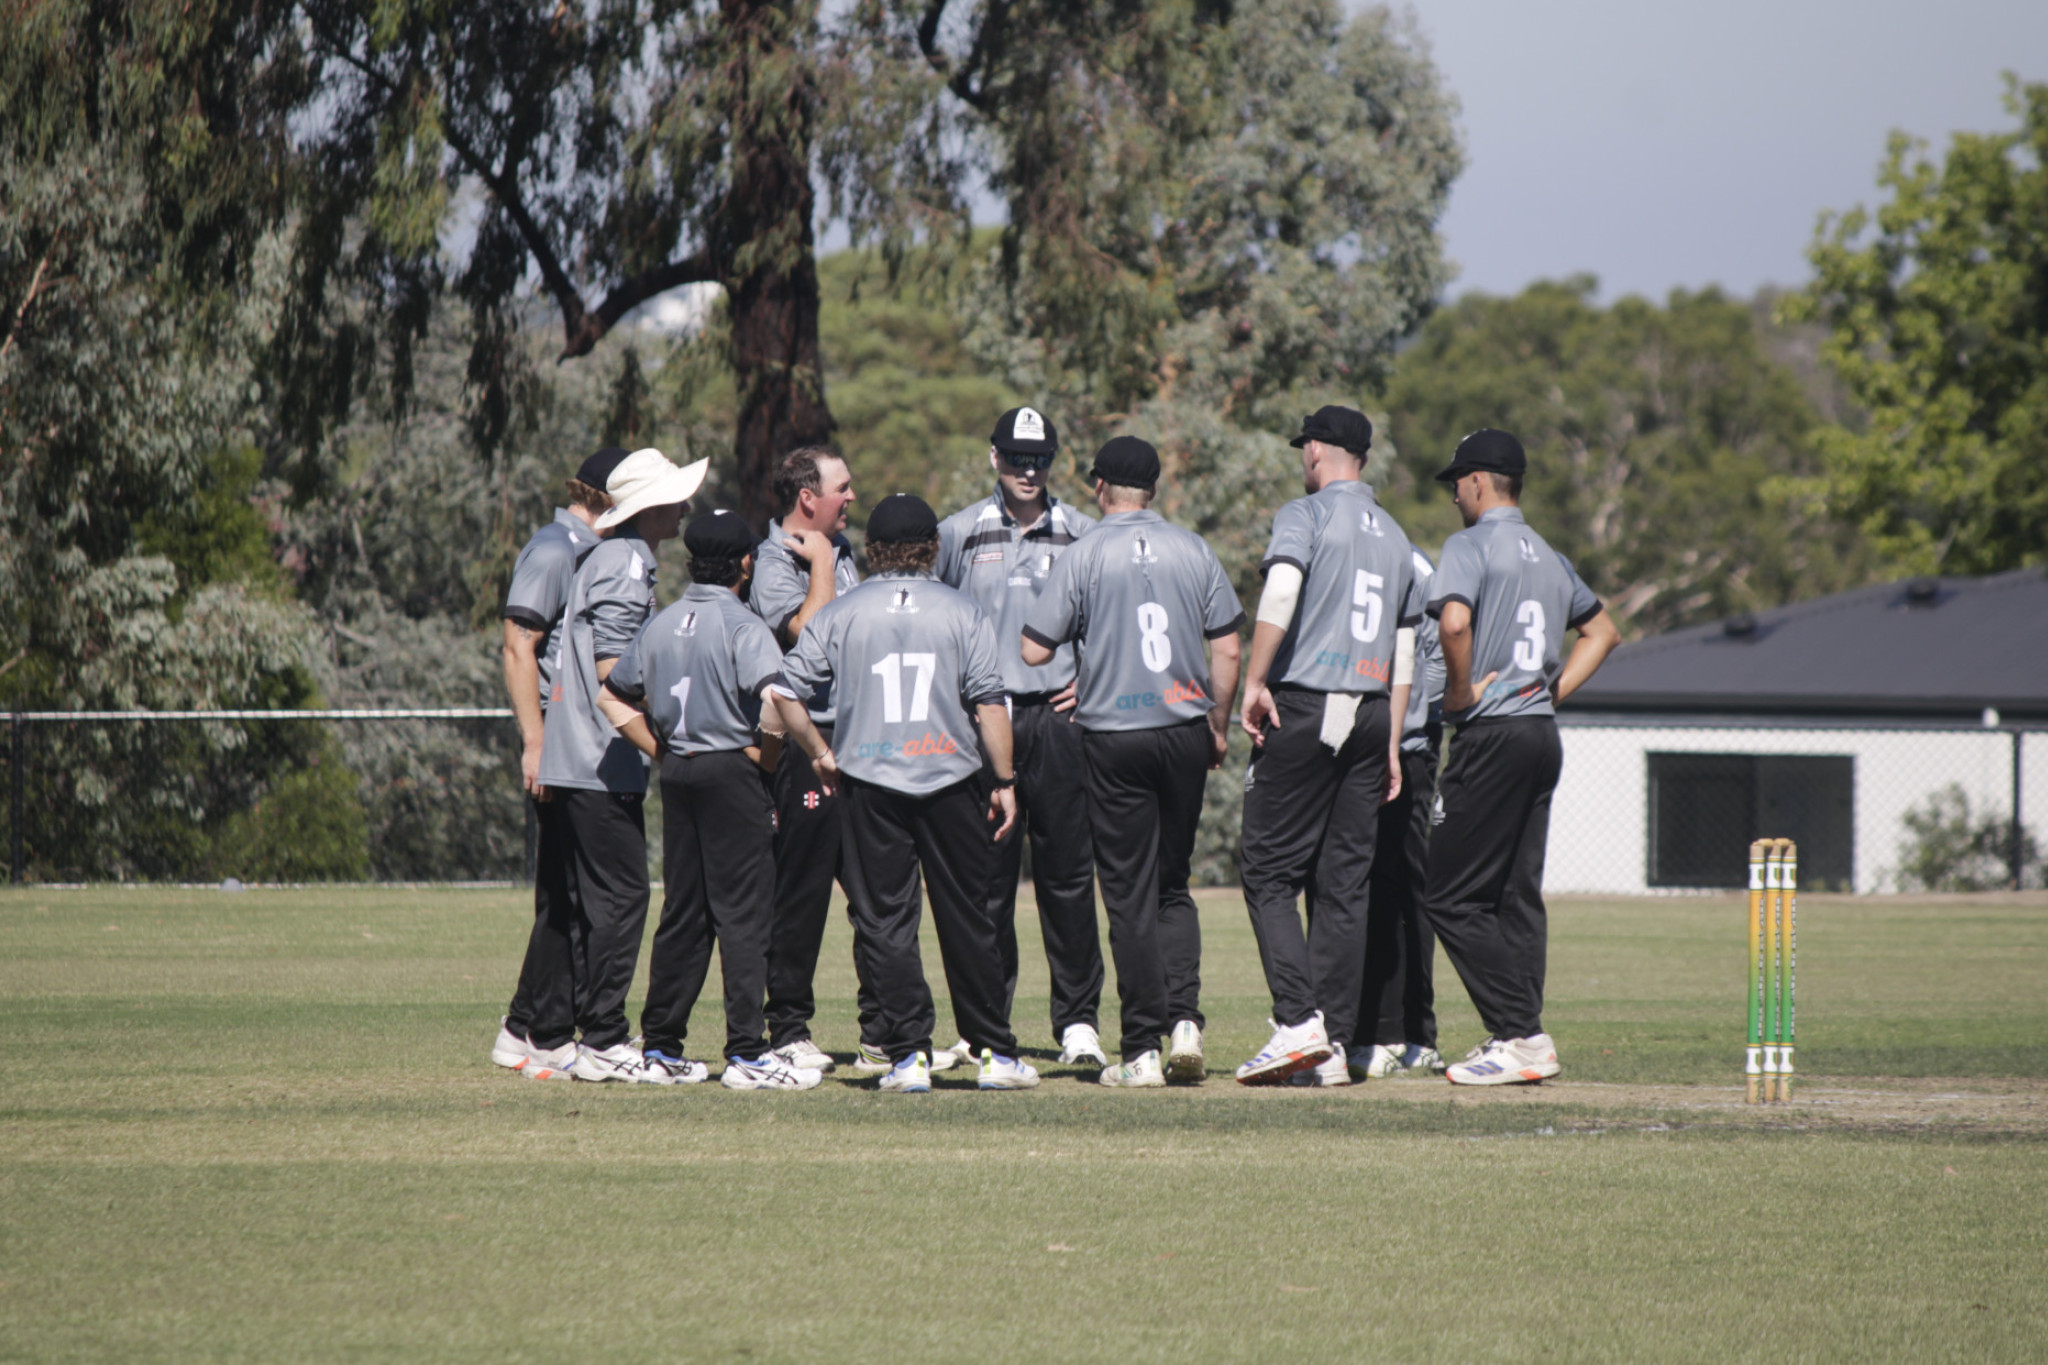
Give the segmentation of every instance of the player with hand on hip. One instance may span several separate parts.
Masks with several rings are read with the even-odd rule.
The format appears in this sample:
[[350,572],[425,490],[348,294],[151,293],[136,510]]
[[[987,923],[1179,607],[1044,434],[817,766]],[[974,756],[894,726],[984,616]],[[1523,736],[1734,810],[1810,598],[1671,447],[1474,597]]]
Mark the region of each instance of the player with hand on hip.
[[[878,1088],[899,1094],[929,1091],[935,1008],[919,954],[920,871],[931,906],[955,1014],[980,1060],[978,1084],[984,1090],[1028,1089],[1038,1085],[1037,1071],[1019,1059],[1007,1015],[996,930],[985,899],[997,843],[1015,822],[1010,730],[992,626],[971,598],[929,577],[939,549],[938,519],[920,498],[898,494],[882,500],[868,521],[867,548],[871,578],[816,613],[783,663],[784,682],[773,690],[791,741],[809,757],[822,780],[841,791],[850,905],[862,941],[890,1066]],[[838,699],[834,745],[828,746],[802,702],[830,686]]]
[[[1548,923],[1541,890],[1551,800],[1562,763],[1554,707],[1591,677],[1620,638],[1601,604],[1572,569],[1527,523],[1518,506],[1527,461],[1520,441],[1506,432],[1484,428],[1464,438],[1438,480],[1448,484],[1467,527],[1446,540],[1426,610],[1438,619],[1446,672],[1443,718],[1452,731],[1438,799],[1439,821],[1431,839],[1423,909],[1491,1036],[1445,1074],[1455,1085],[1539,1082],[1561,1070],[1554,1044],[1541,1025]],[[1579,632],[1569,659],[1560,659],[1566,629]]]
[[941,549],[935,577],[973,597],[993,623],[1011,708],[1019,830],[998,846],[997,864],[988,897],[1003,952],[1006,998],[1013,1002],[1018,970],[1015,905],[1024,840],[1030,838],[1033,882],[1050,979],[1051,1023],[1063,1064],[1107,1065],[1097,1029],[1104,975],[1095,905],[1092,841],[1085,801],[1074,799],[1073,781],[1084,765],[1079,728],[1072,723],[1076,671],[1073,646],[1063,645],[1046,666],[1027,666],[1019,651],[1020,633],[1029,609],[1043,591],[1059,558],[1097,523],[1050,493],[1046,479],[1059,444],[1054,424],[1033,407],[1005,411],[992,433],[989,459],[997,480],[996,492],[941,521]]
[[[1293,444],[1301,450],[1305,495],[1274,515],[1240,721],[1257,746],[1245,779],[1241,860],[1243,892],[1273,1000],[1272,1037],[1236,1074],[1241,1084],[1277,1084],[1306,1071],[1321,1085],[1350,1084],[1346,1044],[1356,1038],[1378,809],[1401,790],[1396,717],[1405,713],[1410,692],[1414,626],[1421,618],[1408,537],[1360,479],[1373,436],[1369,419],[1351,408],[1327,405],[1306,418]],[[1307,932],[1296,904],[1306,894]]]
[[[1187,880],[1208,771],[1223,762],[1238,671],[1242,608],[1218,559],[1202,539],[1149,509],[1162,471],[1157,450],[1147,442],[1128,436],[1111,439],[1097,452],[1091,473],[1103,522],[1056,561],[1051,579],[1026,616],[1021,647],[1024,664],[1043,668],[1069,641],[1079,643],[1076,718],[1083,732],[1088,805],[1122,1006],[1120,1060],[1102,1071],[1104,1085],[1153,1087],[1172,1079],[1199,1082],[1204,1074],[1199,1010],[1201,929]],[[1159,1041],[1170,1033],[1164,1066]]]

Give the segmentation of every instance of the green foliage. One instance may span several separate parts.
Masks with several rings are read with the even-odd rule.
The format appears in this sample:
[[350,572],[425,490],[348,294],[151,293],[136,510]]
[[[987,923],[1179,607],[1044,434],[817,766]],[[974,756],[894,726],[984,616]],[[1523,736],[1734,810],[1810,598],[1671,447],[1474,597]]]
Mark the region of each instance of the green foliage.
[[1873,214],[1861,208],[1823,218],[1808,254],[1816,275],[1808,291],[1785,301],[1787,317],[1823,321],[1833,330],[1824,355],[1867,416],[1859,426],[1823,429],[1818,442],[1826,468],[1809,486],[1861,526],[1875,548],[1902,572],[1986,573],[2048,560],[2048,482],[2039,477],[2048,448],[2048,84],[2024,84],[2008,76],[2007,104],[2020,126],[2004,133],[1957,133],[1943,163],[1928,160],[1924,145],[1895,132],[1878,181],[1891,198]]
[[1835,591],[1863,580],[1871,567],[1854,533],[1800,489],[1819,470],[1809,444],[1818,419],[1795,374],[1768,355],[1752,309],[1715,291],[1674,291],[1663,307],[1633,296],[1601,308],[1591,276],[1535,285],[1510,299],[1471,294],[1437,313],[1402,355],[1385,401],[1398,456],[1376,453],[1373,477],[1413,538],[1431,545],[1461,526],[1458,516],[1434,478],[1463,434],[1486,425],[1520,436],[1532,463],[1522,502],[1533,524],[1578,568],[1628,634],[1638,635]]
[[216,842],[212,871],[246,881],[279,882],[351,881],[364,879],[371,871],[370,842],[356,775],[343,762],[340,744],[330,735],[323,735],[317,749],[283,772],[253,804],[229,817]]
[[[2013,819],[1988,812],[1973,816],[1968,795],[1960,785],[1952,783],[1901,817],[1908,838],[1900,843],[1898,877],[1900,891],[1975,892],[2012,888],[2011,860],[2014,834]],[[2020,828],[2020,886],[2040,885],[2041,852],[2031,831]]]

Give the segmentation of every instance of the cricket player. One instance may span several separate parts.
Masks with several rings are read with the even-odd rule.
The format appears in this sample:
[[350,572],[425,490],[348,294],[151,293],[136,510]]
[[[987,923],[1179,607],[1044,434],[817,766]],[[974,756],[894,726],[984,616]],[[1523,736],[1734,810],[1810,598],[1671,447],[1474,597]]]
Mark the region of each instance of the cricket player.
[[1019,831],[1000,845],[988,898],[1002,950],[1006,1001],[1013,1004],[1018,971],[1015,902],[1025,834],[1030,838],[1034,887],[1050,977],[1051,1021],[1062,1064],[1108,1064],[1097,1030],[1104,975],[1095,906],[1092,843],[1085,801],[1075,799],[1075,779],[1084,767],[1080,729],[1072,723],[1076,670],[1073,646],[1062,645],[1047,666],[1025,665],[1018,647],[1026,614],[1050,579],[1054,563],[1097,522],[1051,494],[1046,480],[1059,443],[1052,420],[1030,406],[1002,413],[992,432],[989,459],[997,483],[994,494],[955,513],[940,523],[941,547],[935,576],[972,597],[992,621],[1011,709]]
[[[815,1003],[813,983],[835,878],[846,885],[841,856],[842,822],[840,803],[831,786],[817,778],[803,749],[786,752],[775,773],[777,886],[769,947],[766,1017],[773,1047],[792,1067],[830,1072],[836,1064],[810,1037]],[[860,583],[851,545],[843,533],[856,496],[845,460],[821,447],[804,447],[786,454],[777,465],[773,486],[780,514],[757,549],[749,603],[787,650],[821,609]],[[855,955],[862,1046],[853,1064],[857,1075],[879,1075],[889,1067],[879,1044],[877,1016],[857,940]],[[810,718],[829,744],[835,717],[834,694],[829,686],[810,695]]]
[[[1413,682],[1400,742],[1401,785],[1398,795],[1380,808],[1367,914],[1365,976],[1359,1009],[1360,1040],[1350,1048],[1349,1070],[1354,1081],[1408,1074],[1428,1076],[1445,1070],[1437,1045],[1433,984],[1434,935],[1417,906],[1426,876],[1436,774],[1440,756],[1444,672],[1436,622],[1425,614],[1417,626]],[[1419,594],[1426,600],[1436,566],[1419,548],[1411,553]]]
[[[1240,859],[1243,890],[1273,1000],[1272,1037],[1236,1074],[1243,1085],[1277,1084],[1312,1068],[1318,1084],[1349,1085],[1347,1044],[1356,1037],[1364,967],[1367,909],[1380,806],[1401,790],[1396,716],[1405,715],[1411,684],[1414,624],[1422,618],[1408,537],[1361,479],[1373,435],[1370,420],[1350,407],[1326,406],[1305,418],[1298,437],[1306,495],[1278,509],[1262,568],[1266,575],[1253,636],[1240,722],[1257,746],[1245,780]],[[1308,930],[1296,907],[1306,893]]]
[[[1556,1049],[1541,1024],[1548,926],[1541,888],[1550,804],[1562,762],[1554,708],[1593,675],[1619,638],[1602,605],[1571,568],[1526,522],[1518,506],[1527,461],[1521,442],[1506,432],[1484,428],[1464,438],[1438,479],[1448,485],[1467,528],[1446,540],[1426,610],[1438,620],[1445,667],[1444,719],[1453,729],[1438,798],[1440,820],[1431,837],[1423,909],[1489,1032],[1488,1040],[1445,1072],[1451,1083],[1476,1085],[1541,1081],[1560,1072]],[[1565,630],[1579,633],[1569,657],[1560,663]]]
[[[920,872],[928,892],[955,1013],[979,1058],[978,1085],[985,1090],[1029,1089],[1039,1082],[1035,1069],[1020,1060],[1007,1015],[996,929],[986,898],[997,843],[1016,821],[1011,737],[992,625],[973,600],[929,576],[939,550],[938,518],[920,498],[898,494],[878,504],[866,527],[870,579],[817,612],[786,659],[775,699],[791,738],[810,759],[821,781],[840,790],[844,824],[842,852],[890,1066],[878,1084],[883,1092],[929,1092],[935,1008],[919,956]],[[827,745],[802,702],[829,686],[837,693],[836,748]]]
[[680,1078],[695,1079],[703,1068],[684,1057],[688,1020],[705,980],[715,938],[722,966],[726,1025],[722,1086],[739,1090],[806,1090],[820,1084],[822,1072],[793,1067],[769,1050],[763,1014],[768,936],[775,887],[773,802],[762,772],[776,767],[782,736],[758,733],[764,695],[780,674],[782,655],[768,626],[740,602],[754,558],[755,539],[742,517],[716,510],[695,518],[683,533],[693,582],[676,601],[653,618],[611,669],[598,701],[620,732],[660,766],[665,884],[664,908],[652,942],[648,990],[642,1016],[643,1057]]
[[644,755],[617,732],[598,706],[599,687],[656,609],[655,578],[659,546],[676,533],[688,500],[702,484],[708,460],[679,469],[656,449],[645,447],[619,463],[606,484],[614,505],[597,519],[597,529],[611,532],[579,566],[564,614],[564,641],[545,728],[539,779],[550,801],[560,802],[567,835],[570,884],[578,910],[574,1010],[582,1038],[569,1072],[578,1080],[667,1083],[704,1079],[701,1063],[694,1074],[649,1062],[630,1043],[624,1004],[635,972],[649,895],[643,809],[648,767]]
[[[1063,644],[1078,643],[1076,719],[1082,730],[1088,806],[1122,1003],[1120,1060],[1100,1073],[1104,1085],[1157,1087],[1171,1078],[1197,1083],[1204,1077],[1200,1009],[1200,927],[1187,882],[1207,771],[1223,761],[1237,679],[1242,608],[1221,565],[1204,541],[1150,510],[1162,468],[1152,445],[1129,436],[1112,439],[1097,452],[1090,475],[1103,521],[1056,562],[1051,579],[1026,615],[1020,652],[1026,666],[1047,667]],[[1169,1032],[1168,1056],[1162,1068],[1159,1040]]]
[[575,1054],[571,954],[576,909],[570,885],[563,807],[536,799],[546,711],[560,652],[560,626],[579,562],[600,540],[594,523],[612,504],[604,490],[609,477],[629,452],[606,446],[585,459],[567,484],[569,508],[557,508],[552,521],[535,532],[516,559],[503,611],[503,676],[522,740],[521,785],[532,807],[537,833],[534,920],[516,991],[491,1052],[492,1061],[534,1079],[566,1079]]

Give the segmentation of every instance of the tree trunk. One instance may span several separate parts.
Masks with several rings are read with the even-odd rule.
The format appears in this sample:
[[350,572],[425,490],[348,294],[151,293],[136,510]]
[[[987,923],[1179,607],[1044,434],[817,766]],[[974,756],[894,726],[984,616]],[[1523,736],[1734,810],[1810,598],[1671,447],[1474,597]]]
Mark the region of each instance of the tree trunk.
[[722,226],[727,247],[727,293],[732,325],[732,360],[739,395],[735,439],[741,512],[758,531],[775,515],[772,470],[779,457],[798,446],[828,442],[835,425],[826,404],[819,346],[820,290],[816,268],[809,152],[816,103],[804,55],[815,11],[807,4],[728,0],[722,7],[734,44],[742,91],[733,125],[733,175]]

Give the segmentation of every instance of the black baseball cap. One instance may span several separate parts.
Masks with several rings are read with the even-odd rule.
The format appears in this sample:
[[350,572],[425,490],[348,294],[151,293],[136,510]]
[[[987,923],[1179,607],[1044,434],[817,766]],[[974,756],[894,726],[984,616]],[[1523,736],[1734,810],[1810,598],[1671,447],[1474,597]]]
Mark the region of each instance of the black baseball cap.
[[1370,448],[1373,431],[1372,424],[1364,414],[1348,407],[1328,405],[1303,418],[1301,432],[1289,443],[1298,449],[1312,440],[1338,446],[1363,459]]
[[1487,428],[1475,431],[1463,438],[1457,447],[1451,464],[1434,477],[1439,482],[1453,482],[1468,473],[1483,471],[1498,473],[1518,478],[1525,476],[1527,464],[1525,451],[1520,441],[1514,435],[1495,429]]
[[1149,487],[1157,484],[1161,471],[1161,462],[1156,448],[1150,443],[1132,436],[1118,436],[1105,443],[1095,455],[1090,477],[1124,487]]
[[629,454],[625,449],[614,446],[607,446],[590,455],[580,466],[575,476],[576,480],[594,489],[605,490],[610,476]]
[[932,508],[922,499],[914,495],[898,493],[883,498],[869,515],[866,525],[866,540],[871,543],[892,544],[915,543],[936,539],[938,535],[938,521]]
[[1057,432],[1053,422],[1035,408],[1023,406],[1008,410],[998,420],[991,437],[991,444],[999,451],[1007,455],[1028,457],[1035,456],[1049,460],[1058,450]]
[[744,518],[728,510],[720,509],[698,516],[689,523],[684,532],[684,545],[691,555],[707,559],[738,559],[754,551],[757,541]]

